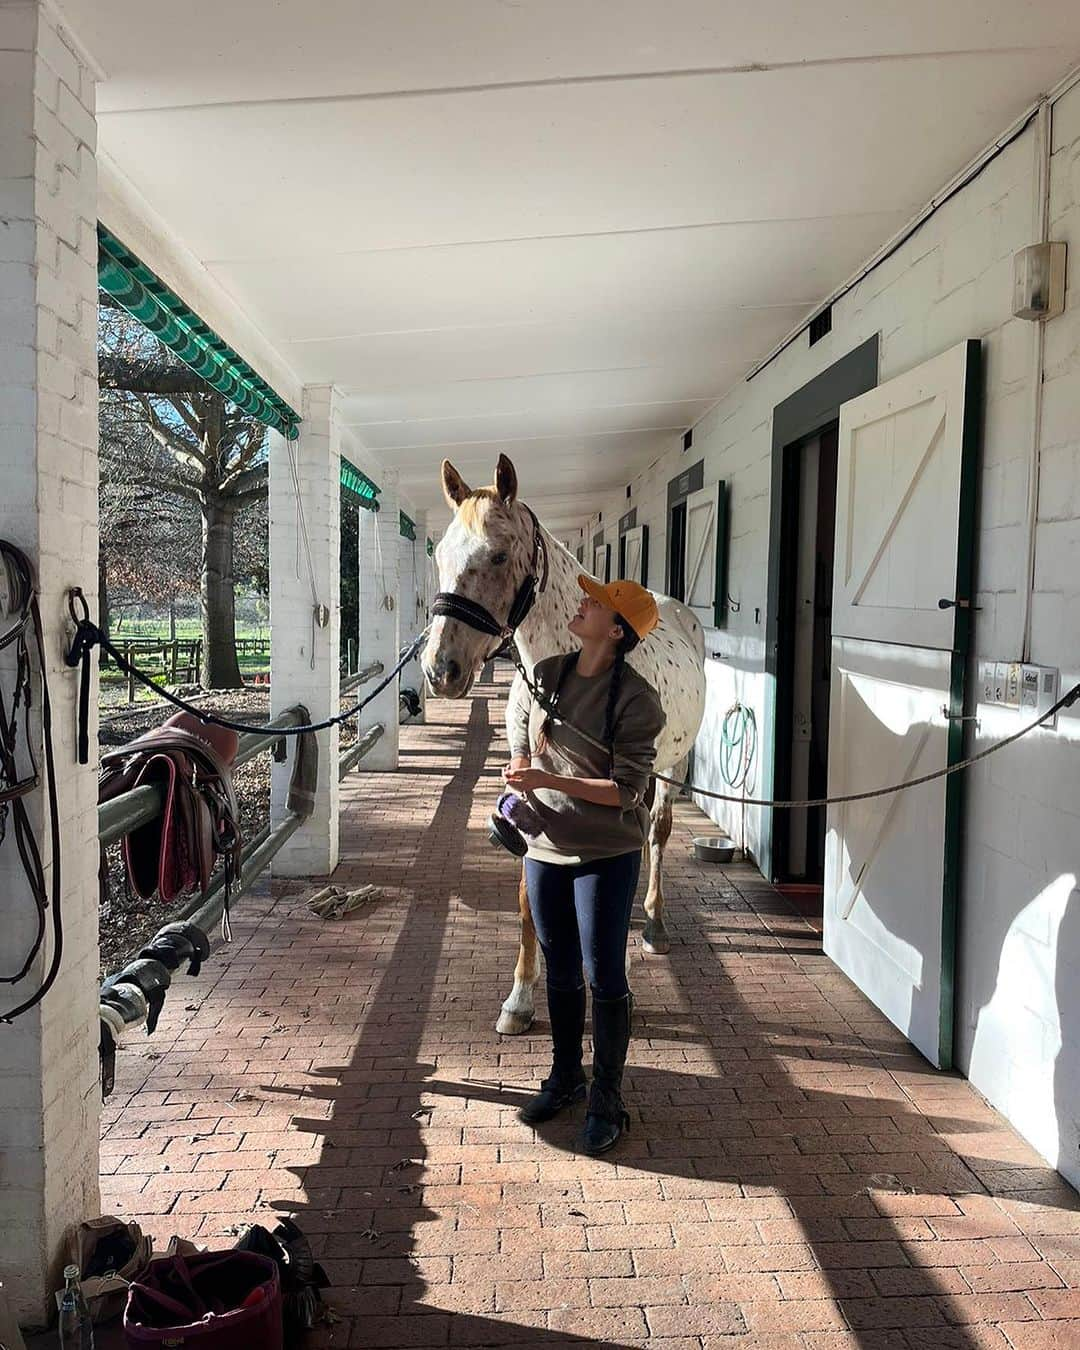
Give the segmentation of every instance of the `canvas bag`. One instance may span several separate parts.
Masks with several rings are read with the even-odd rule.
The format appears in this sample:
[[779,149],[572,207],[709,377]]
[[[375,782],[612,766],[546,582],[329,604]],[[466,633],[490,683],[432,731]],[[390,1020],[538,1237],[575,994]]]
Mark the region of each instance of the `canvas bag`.
[[277,1266],[272,1260],[252,1252],[227,1251],[168,1257],[151,1262],[144,1274],[130,1285],[123,1323],[125,1343],[130,1350],[144,1350],[148,1347],[192,1347],[203,1350],[283,1350],[281,1290]]
[[[143,1271],[151,1258],[151,1243],[137,1223],[124,1221],[112,1216],[103,1216],[82,1223],[69,1231],[67,1264],[77,1265],[80,1272],[80,1282],[94,1325],[108,1321],[122,1314],[127,1295],[129,1283]],[[111,1252],[130,1253],[117,1264],[108,1258]],[[99,1273],[90,1273],[103,1266]]]

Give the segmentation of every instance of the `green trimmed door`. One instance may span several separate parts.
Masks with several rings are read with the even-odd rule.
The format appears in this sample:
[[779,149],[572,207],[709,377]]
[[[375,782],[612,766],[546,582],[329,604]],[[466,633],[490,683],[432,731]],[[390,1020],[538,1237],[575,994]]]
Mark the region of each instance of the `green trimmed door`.
[[[964,675],[970,636],[975,485],[979,418],[979,344],[971,340],[844,405],[840,414],[829,747],[829,796],[846,795],[917,777],[958,762],[963,752]],[[823,945],[827,953],[932,1063],[944,1069],[952,1064],[954,972],[962,777],[959,773],[889,796],[827,809]]]
[[686,551],[684,601],[697,615],[705,627],[712,627],[716,621],[717,564],[719,529],[725,501],[725,483],[715,482],[686,497]]
[[623,554],[623,564],[621,576],[647,586],[648,568],[648,526],[640,525],[625,532],[622,538]]

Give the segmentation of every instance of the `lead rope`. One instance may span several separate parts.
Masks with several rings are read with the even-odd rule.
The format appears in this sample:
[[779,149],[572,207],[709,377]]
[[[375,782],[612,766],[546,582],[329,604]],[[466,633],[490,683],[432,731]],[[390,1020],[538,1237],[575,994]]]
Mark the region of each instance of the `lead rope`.
[[[962,771],[1015,743],[1075,703],[1080,696],[1079,682],[1037,719],[1013,734],[956,763],[907,781],[861,792],[806,800],[782,800],[753,798],[717,792],[655,772],[649,763],[628,758],[625,762],[648,773],[657,780],[689,793],[724,802],[782,809],[804,809],[864,801],[895,794]],[[522,662],[515,644],[510,647],[511,658],[530,693],[544,711],[555,720],[562,723],[595,748],[606,751],[608,746],[559,713],[531,679]]]
[[[155,695],[207,725],[213,725],[242,734],[271,734],[278,738],[314,733],[339,725],[355,717],[387,688],[420,649],[427,637],[429,629],[418,634],[404,650],[393,670],[367,695],[349,708],[318,722],[298,726],[250,725],[219,717],[193,705],[157,684],[122,655],[99,626],[90,619],[88,606],[80,587],[69,589],[69,611],[75,627],[75,635],[65,657],[66,664],[73,668],[82,664],[84,685],[88,686],[88,668],[93,648],[98,645],[111,657],[121,671],[135,679]],[[87,707],[80,697],[79,764],[87,764],[88,758]]]

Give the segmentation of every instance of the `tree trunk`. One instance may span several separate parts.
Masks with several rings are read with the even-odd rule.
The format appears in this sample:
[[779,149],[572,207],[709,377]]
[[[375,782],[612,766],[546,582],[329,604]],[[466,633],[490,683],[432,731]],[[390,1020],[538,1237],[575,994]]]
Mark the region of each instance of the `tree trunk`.
[[176,641],[176,616],[175,599],[170,597],[169,606],[169,635],[171,643]]
[[[98,627],[109,637],[110,620],[107,579],[107,569],[103,558],[99,554],[98,567]],[[98,652],[99,666],[106,657],[103,649],[99,647]]]
[[235,646],[235,603],[233,565],[233,548],[235,509],[233,504],[211,495],[205,498],[202,507],[203,529],[203,565],[201,595],[203,641],[201,683],[207,689],[241,688],[243,684]]

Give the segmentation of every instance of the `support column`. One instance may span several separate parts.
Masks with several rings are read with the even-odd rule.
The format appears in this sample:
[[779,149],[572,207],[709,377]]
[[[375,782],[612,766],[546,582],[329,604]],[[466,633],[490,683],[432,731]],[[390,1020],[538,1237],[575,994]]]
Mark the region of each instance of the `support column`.
[[[93,74],[57,26],[54,10],[31,0],[0,6],[0,448],[3,490],[0,494],[0,535],[26,552],[37,571],[52,707],[59,815],[64,945],[59,977],[41,1004],[0,1030],[0,1232],[0,1277],[19,1320],[28,1327],[45,1323],[51,1293],[60,1280],[65,1229],[99,1212],[98,1159],[100,1100],[98,1053],[97,724],[97,662],[92,663],[90,742],[95,763],[77,767],[75,737],[78,677],[62,663],[68,635],[67,590],[81,585],[93,616],[97,606],[96,139]],[[5,975],[17,971],[37,931],[36,911],[21,866],[10,815],[0,853],[0,966]],[[28,975],[14,985],[0,985],[0,1013],[11,1009],[38,988],[55,950],[51,930]],[[46,864],[46,885],[53,886],[54,842],[49,836],[47,798],[40,786],[24,800]],[[31,746],[39,769],[43,763],[40,700],[35,682]],[[10,709],[14,652],[0,654],[0,683]]]
[[[380,489],[380,510],[376,513],[362,511],[360,522],[360,644],[361,662],[381,661],[387,673],[397,665],[400,633],[399,538],[399,498],[398,473],[381,469],[376,476]],[[384,724],[385,733],[361,762],[361,770],[392,770],[398,767],[399,745],[399,680],[395,679],[361,714],[360,725],[361,732],[376,723]]]
[[[289,444],[277,432],[271,435],[269,487],[271,618],[271,710],[275,714],[296,703],[304,704],[314,722],[339,711],[340,435],[336,392],[331,386],[309,386],[303,392],[300,437],[290,445],[303,498],[303,518],[298,509]],[[318,733],[319,761],[314,814],[273,859],[272,873],[281,877],[326,876],[337,866],[339,846],[338,789],[338,727]],[[276,825],[283,818],[297,740],[290,738],[287,763],[272,766],[271,822]],[[322,628],[313,623],[316,603],[329,608],[329,622]]]
[[[428,526],[428,511],[420,511],[416,517],[417,548],[416,559],[416,592],[417,602],[414,622],[409,634],[403,634],[402,641],[412,637],[414,631],[420,631],[429,623],[428,613],[431,600],[428,583],[430,564],[426,550]],[[412,665],[420,698],[421,712],[415,722],[421,724],[426,723],[427,690],[419,654]]]

